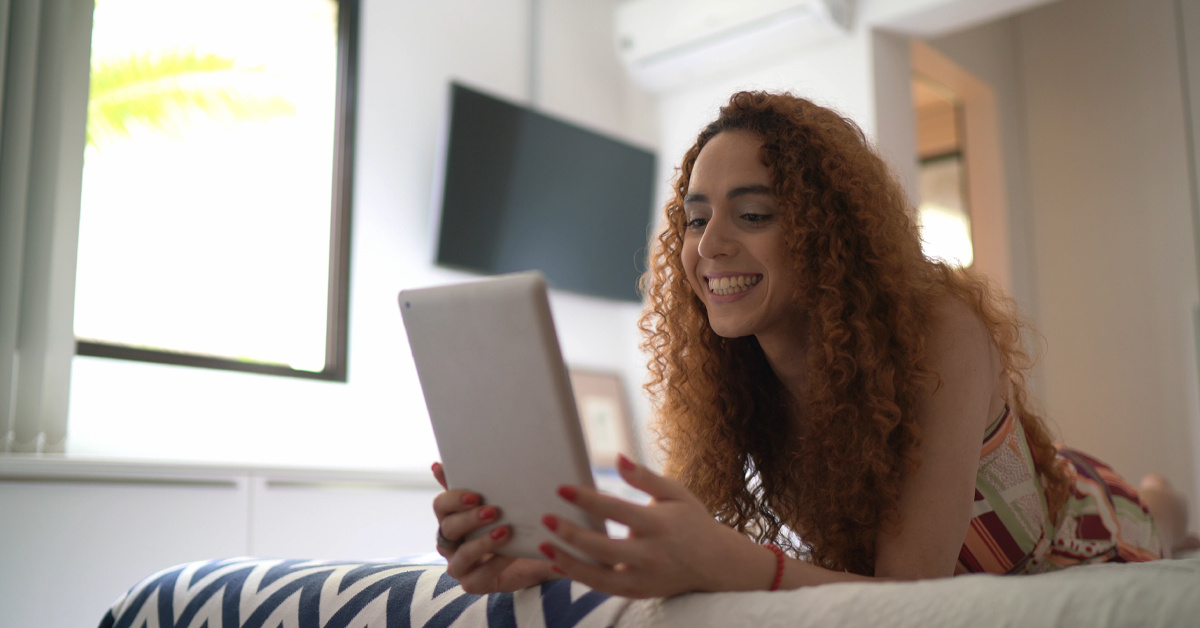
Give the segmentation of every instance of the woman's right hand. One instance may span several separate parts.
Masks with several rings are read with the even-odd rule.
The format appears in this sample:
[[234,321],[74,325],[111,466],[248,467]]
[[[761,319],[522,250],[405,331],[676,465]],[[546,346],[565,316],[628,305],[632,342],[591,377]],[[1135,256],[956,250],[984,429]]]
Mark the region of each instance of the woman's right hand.
[[[446,547],[439,543],[436,551],[448,560],[447,573],[458,581],[466,593],[477,594],[500,592],[510,592],[535,585],[559,577],[549,562],[527,558],[517,558],[499,555],[494,552],[511,540],[511,528],[507,525],[494,527],[490,532],[473,539],[465,539],[468,534],[495,521],[500,515],[499,509],[492,505],[483,505],[483,498],[479,494],[462,490],[446,490],[435,497],[433,504],[442,538],[458,546]],[[447,487],[442,464],[433,463],[433,474],[443,489]]]

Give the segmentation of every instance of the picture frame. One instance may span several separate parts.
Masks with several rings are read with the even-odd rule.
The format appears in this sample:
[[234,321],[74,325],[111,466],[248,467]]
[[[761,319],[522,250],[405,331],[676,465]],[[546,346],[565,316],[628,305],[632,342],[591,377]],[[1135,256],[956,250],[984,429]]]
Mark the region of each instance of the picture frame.
[[590,459],[594,467],[602,469],[615,469],[618,453],[634,461],[639,460],[630,408],[619,373],[597,370],[571,368],[569,372],[575,400]]

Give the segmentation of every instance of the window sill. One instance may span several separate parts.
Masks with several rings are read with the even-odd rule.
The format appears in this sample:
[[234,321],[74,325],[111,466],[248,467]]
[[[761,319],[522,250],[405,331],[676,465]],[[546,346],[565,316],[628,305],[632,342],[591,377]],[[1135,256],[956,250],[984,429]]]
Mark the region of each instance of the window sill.
[[238,464],[159,461],[148,461],[65,454],[0,454],[0,482],[150,484],[216,486],[238,487],[250,482],[264,482],[270,487],[351,488],[405,490],[435,490],[440,488],[430,474],[406,471],[343,469],[310,467],[262,466]]

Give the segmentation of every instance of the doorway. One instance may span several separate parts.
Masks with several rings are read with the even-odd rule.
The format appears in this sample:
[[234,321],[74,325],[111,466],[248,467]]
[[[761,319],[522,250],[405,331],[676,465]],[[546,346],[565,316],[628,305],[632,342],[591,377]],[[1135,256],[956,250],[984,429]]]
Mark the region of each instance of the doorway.
[[929,77],[916,73],[912,77],[913,108],[915,113],[918,154],[918,180],[921,202],[918,208],[918,219],[924,251],[928,257],[940,259],[954,266],[966,268],[972,266],[974,261],[970,211],[967,193],[967,173],[964,155],[962,122],[963,114],[962,99],[950,89]]

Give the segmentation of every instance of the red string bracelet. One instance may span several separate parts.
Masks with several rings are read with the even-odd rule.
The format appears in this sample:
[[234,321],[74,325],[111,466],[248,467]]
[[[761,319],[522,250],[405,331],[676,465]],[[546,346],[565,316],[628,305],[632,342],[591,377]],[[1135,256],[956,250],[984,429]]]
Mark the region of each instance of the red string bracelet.
[[773,544],[765,544],[765,547],[771,550],[776,556],[776,571],[771,585],[769,591],[777,591],[780,587],[784,571],[784,553],[782,549]]

